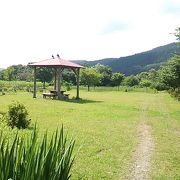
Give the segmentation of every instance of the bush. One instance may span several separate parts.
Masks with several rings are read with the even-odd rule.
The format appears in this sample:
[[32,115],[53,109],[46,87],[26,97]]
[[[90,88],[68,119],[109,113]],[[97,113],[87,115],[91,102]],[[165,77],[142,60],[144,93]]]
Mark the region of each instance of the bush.
[[32,119],[28,119],[28,113],[24,105],[18,102],[15,102],[9,106],[9,109],[6,116],[7,121],[8,125],[12,127],[12,128],[16,127],[20,129],[23,128],[23,129],[28,127],[30,123],[30,120]]
[[5,136],[2,130],[0,133],[0,179],[5,180],[11,179],[14,180],[56,180],[60,179],[65,180],[69,179],[71,175],[70,173],[74,159],[72,156],[72,154],[75,142],[74,139],[68,140],[66,135],[64,138],[63,131],[63,126],[60,131],[57,130],[55,134],[49,138],[48,137],[46,132],[41,140],[38,138],[38,134],[36,128],[35,128],[30,137],[21,138],[18,133],[13,137],[12,141],[7,140],[6,134]]
[[172,95],[170,96],[175,97],[179,102],[180,100],[180,88],[175,88],[177,89],[171,89],[167,91]]

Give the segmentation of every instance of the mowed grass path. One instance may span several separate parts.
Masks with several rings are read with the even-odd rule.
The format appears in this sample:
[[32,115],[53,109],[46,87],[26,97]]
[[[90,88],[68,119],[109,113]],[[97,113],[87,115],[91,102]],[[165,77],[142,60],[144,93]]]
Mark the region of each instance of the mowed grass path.
[[[83,100],[78,102],[74,101],[59,101],[46,99],[42,99],[40,94],[37,99],[33,99],[31,94],[27,93],[20,93],[2,96],[0,96],[0,111],[7,111],[8,105],[14,100],[24,103],[29,112],[32,122],[37,122],[40,133],[44,132],[47,128],[49,133],[51,133],[63,123],[66,131],[70,135],[74,136],[76,140],[76,151],[80,146],[80,149],[77,155],[73,169],[73,175],[72,179],[84,178],[85,179],[123,179],[127,174],[132,161],[135,150],[138,142],[137,131],[137,127],[142,120],[142,111],[147,111],[146,116],[143,120],[151,126],[155,144],[155,150],[152,162],[153,166],[151,177],[154,179],[159,179],[180,178],[180,170],[179,166],[180,160],[180,103],[170,98],[168,94],[164,93],[150,94],[152,93],[133,92],[129,93],[125,92],[87,92],[83,90],[81,93]],[[75,95],[74,90],[70,94]]]

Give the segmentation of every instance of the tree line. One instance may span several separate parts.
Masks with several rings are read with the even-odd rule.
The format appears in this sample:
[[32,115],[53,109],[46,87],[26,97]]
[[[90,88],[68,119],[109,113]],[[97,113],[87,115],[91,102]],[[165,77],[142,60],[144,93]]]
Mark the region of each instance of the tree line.
[[[173,95],[180,99],[180,28],[177,28],[174,34],[176,37],[178,42],[177,45],[177,51],[173,57],[169,59],[169,60],[165,65],[161,66],[159,70],[151,69],[146,72],[142,72],[136,75],[125,76],[123,73],[119,72],[114,73],[110,67],[102,64],[98,64],[92,67],[86,67],[81,70],[80,77],[80,81],[81,85],[87,86],[89,92],[90,87],[101,86],[116,86],[119,88],[120,85],[126,86],[130,86],[149,87],[154,88],[158,90],[167,90]],[[33,70],[29,66],[17,65],[13,65],[4,70],[0,71],[0,80],[6,80],[10,81],[14,80],[33,81]],[[53,70],[49,68],[38,68],[37,73],[37,79],[43,83],[45,88],[45,81],[52,85],[53,81]],[[76,78],[74,72],[68,69],[64,69],[62,77],[63,77],[63,82],[68,85],[76,85]]]

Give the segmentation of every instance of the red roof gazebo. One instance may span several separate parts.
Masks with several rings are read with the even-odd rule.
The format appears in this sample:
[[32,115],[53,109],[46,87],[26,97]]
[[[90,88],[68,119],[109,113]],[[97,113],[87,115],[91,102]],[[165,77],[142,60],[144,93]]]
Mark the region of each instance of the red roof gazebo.
[[58,54],[56,58],[55,56],[54,58],[53,54],[51,59],[44,60],[36,63],[29,64],[29,66],[34,67],[34,85],[33,98],[36,98],[36,67],[42,67],[53,68],[55,73],[54,73],[55,75],[54,90],[57,91],[58,100],[62,98],[61,89],[61,78],[62,73],[65,68],[72,69],[74,72],[76,76],[77,88],[77,93],[76,98],[79,99],[79,78],[80,68],[84,67],[82,66],[69,61],[62,59]]

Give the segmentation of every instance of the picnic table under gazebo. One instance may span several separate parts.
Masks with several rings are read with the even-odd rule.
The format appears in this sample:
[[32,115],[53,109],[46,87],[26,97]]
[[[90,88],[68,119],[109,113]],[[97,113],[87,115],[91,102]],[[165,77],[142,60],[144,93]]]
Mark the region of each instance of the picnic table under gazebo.
[[[65,68],[72,69],[76,76],[77,90],[76,98],[79,99],[79,80],[80,68],[84,67],[80,65],[63,59],[57,54],[57,57],[54,57],[52,54],[52,58],[40,61],[35,63],[29,64],[29,66],[34,68],[34,83],[33,94],[33,98],[36,98],[36,73],[37,67],[41,67],[52,68],[54,71],[54,90],[51,91],[52,96],[56,97],[59,99],[63,99],[64,95],[63,96],[63,92],[61,89],[62,77],[62,73]],[[46,96],[45,93],[44,96]]]

